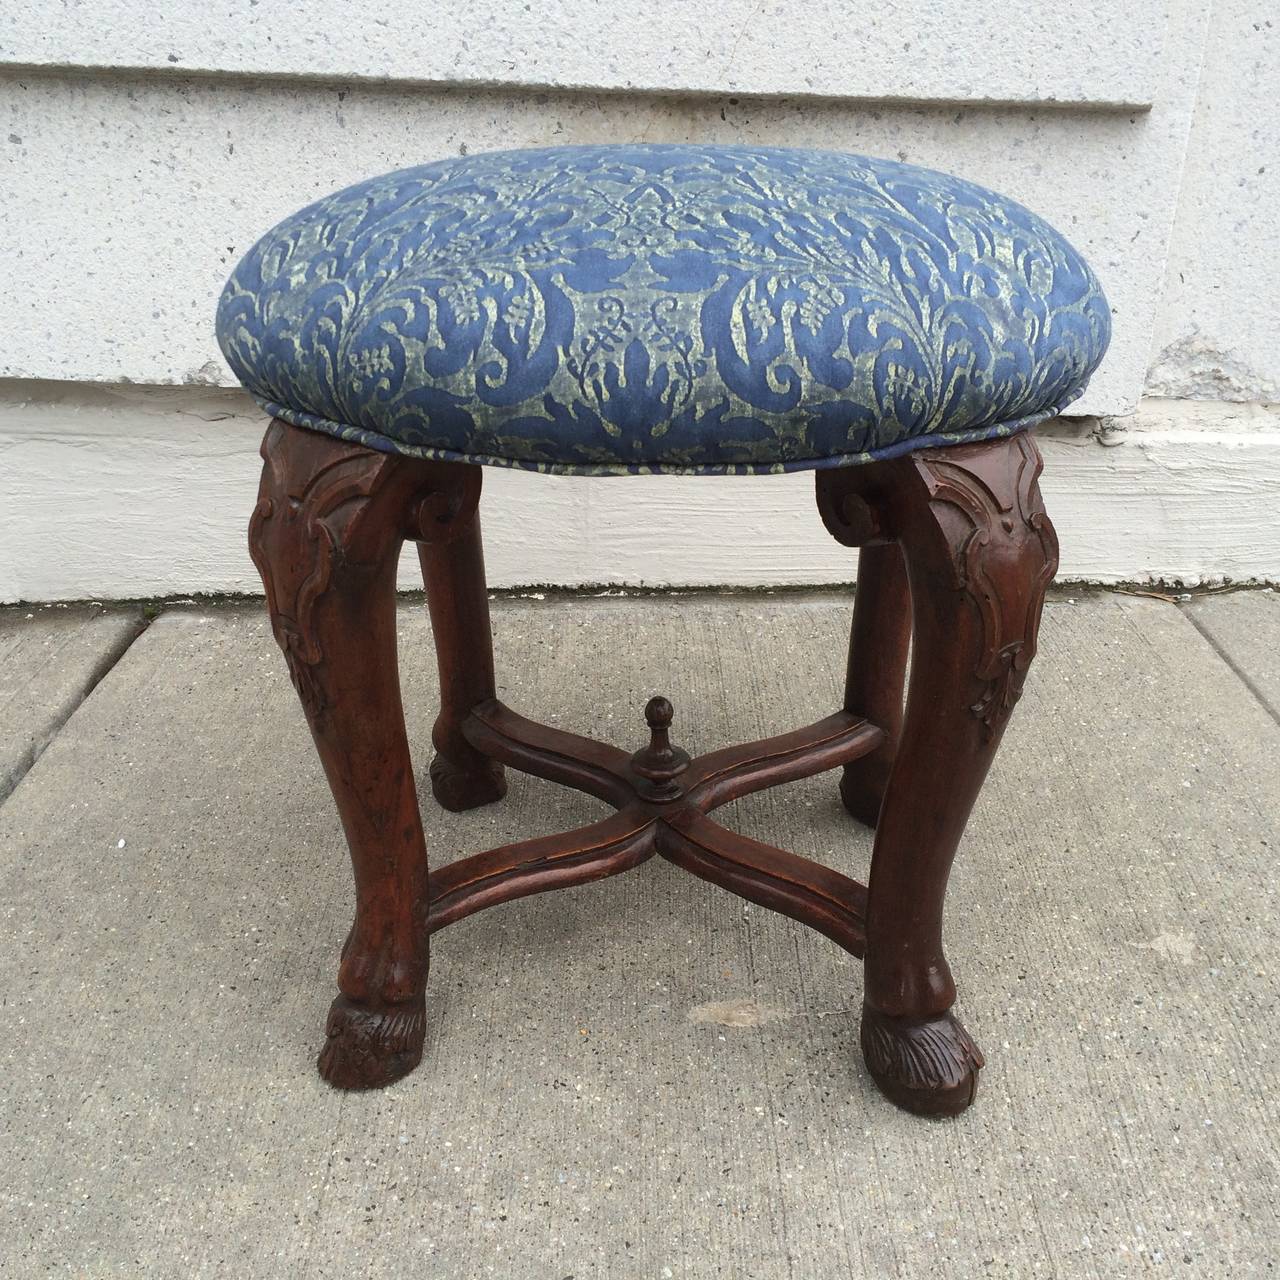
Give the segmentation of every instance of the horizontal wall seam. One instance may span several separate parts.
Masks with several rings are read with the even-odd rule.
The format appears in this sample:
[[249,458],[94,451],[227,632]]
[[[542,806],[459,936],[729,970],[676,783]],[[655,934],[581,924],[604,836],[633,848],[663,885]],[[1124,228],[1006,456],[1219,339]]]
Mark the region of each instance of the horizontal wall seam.
[[558,81],[531,79],[398,77],[266,68],[259,71],[184,64],[165,68],[146,63],[114,63],[5,61],[0,57],[0,79],[16,80],[33,76],[82,80],[87,76],[103,81],[145,79],[150,82],[214,82],[231,86],[303,87],[341,90],[351,85],[424,92],[523,91],[581,97],[704,101],[733,100],[740,103],[806,103],[838,105],[860,104],[898,108],[1028,109],[1099,114],[1148,113],[1154,101],[1141,99],[1046,95],[1030,91],[1025,95],[941,94],[848,93],[844,94],[797,90],[780,91],[742,90],[733,87],[684,85],[668,87],[645,84],[624,86],[583,81]]

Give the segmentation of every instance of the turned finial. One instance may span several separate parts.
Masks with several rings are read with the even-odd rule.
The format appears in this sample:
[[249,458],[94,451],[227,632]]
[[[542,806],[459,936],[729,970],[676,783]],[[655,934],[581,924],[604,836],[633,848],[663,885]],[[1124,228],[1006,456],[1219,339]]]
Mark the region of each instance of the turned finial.
[[650,730],[650,741],[648,746],[632,755],[631,767],[643,782],[641,793],[644,798],[654,801],[677,800],[684,792],[677,779],[689,764],[690,758],[686,752],[670,745],[669,730],[673,717],[673,706],[666,697],[656,696],[649,700],[644,709],[645,720]]
[[645,719],[653,734],[655,743],[660,733],[665,744],[666,738],[666,733],[673,720],[674,710],[669,700],[663,696],[659,695],[650,699],[646,705],[644,711]]

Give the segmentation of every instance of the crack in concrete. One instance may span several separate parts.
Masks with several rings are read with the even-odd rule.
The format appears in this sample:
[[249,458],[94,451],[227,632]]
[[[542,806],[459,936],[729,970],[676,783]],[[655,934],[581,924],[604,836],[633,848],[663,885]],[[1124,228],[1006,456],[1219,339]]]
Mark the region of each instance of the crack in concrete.
[[15,763],[0,775],[0,805],[7,801],[76,712],[146,630],[155,616],[144,610],[139,616],[135,625],[117,637],[91,666],[80,686],[52,712],[48,721]]
[[1245,686],[1257,701],[1276,723],[1280,725],[1280,708],[1273,703],[1262,688],[1255,682],[1247,672],[1223,646],[1211,630],[1205,627],[1192,610],[1179,606],[1179,610],[1206,641],[1214,651]]

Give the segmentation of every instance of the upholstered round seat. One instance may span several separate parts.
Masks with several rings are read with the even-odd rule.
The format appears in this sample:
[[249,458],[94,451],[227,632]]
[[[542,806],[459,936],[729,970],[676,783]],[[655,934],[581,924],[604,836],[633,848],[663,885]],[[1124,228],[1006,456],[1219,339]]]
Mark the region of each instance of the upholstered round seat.
[[1111,320],[1099,283],[1063,236],[1020,205],[964,180],[905,164],[829,152],[734,146],[621,145],[520,150],[466,156],[387,174],[321,199],[266,233],[237,266],[220,300],[217,334],[232,371],[270,413],[295,425],[411,456],[580,473],[779,471],[859,463],[927,447],[1007,435],[1051,416],[1078,396],[1106,349]]

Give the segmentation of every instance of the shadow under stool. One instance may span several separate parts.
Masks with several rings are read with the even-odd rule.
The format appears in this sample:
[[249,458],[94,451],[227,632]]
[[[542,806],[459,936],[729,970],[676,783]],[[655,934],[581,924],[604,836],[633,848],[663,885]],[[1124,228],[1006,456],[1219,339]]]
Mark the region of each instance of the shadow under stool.
[[[1041,460],[1030,429],[1078,396],[1106,349],[1110,319],[1099,285],[1078,253],[1046,223],[1012,201],[948,175],[867,157],[777,148],[616,144],[478,154],[387,174],[318,201],[267,233],[236,268],[219,305],[218,334],[231,368],[272,416],[249,540],[272,620],[341,816],[354,864],[357,902],[318,1068],[337,1087],[380,1087],[412,1071],[422,1056],[430,938],[446,925],[497,902],[628,871],[654,855],[813,927],[865,962],[861,1049],[871,1076],[892,1102],[919,1114],[958,1114],[972,1101],[983,1056],[951,1009],[957,993],[942,945],[944,891],[957,846],[1033,657],[1044,595],[1057,567],[1057,543],[1038,488]],[[820,517],[840,544],[860,549],[843,707],[807,728],[691,758],[671,741],[673,707],[657,696],[644,709],[649,742],[634,752],[530,721],[497,699],[478,508],[484,464],[583,474],[689,473],[763,475],[812,468]],[[500,801],[508,765],[599,797],[617,812],[584,828],[492,849],[430,873],[401,701],[395,637],[396,571],[404,540],[418,543],[441,678],[430,789],[452,811]],[[838,767],[844,808],[876,831],[869,883],[726,829],[711,816],[718,806],[751,792]]]

